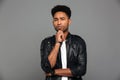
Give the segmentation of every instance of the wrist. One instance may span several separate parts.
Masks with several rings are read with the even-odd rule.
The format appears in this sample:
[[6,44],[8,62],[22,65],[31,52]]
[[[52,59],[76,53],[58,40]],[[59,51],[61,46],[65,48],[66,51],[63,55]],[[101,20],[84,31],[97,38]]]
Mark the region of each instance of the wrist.
[[51,72],[51,76],[54,76],[55,74],[55,70],[52,70]]
[[56,41],[56,44],[61,44],[63,42]]

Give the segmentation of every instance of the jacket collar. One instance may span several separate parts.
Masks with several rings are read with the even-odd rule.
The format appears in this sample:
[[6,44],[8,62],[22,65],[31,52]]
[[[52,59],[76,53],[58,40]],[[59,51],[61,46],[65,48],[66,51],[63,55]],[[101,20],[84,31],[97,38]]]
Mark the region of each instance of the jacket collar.
[[66,39],[67,40],[71,37],[71,33],[69,31],[67,36]]

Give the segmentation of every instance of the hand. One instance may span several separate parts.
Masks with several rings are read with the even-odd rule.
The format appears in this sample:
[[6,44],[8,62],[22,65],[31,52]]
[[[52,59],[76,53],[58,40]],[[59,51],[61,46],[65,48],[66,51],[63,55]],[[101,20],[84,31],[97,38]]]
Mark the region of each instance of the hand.
[[51,73],[46,73],[46,76],[52,76]]
[[58,42],[62,42],[66,39],[65,38],[63,31],[59,30],[56,34],[56,43]]

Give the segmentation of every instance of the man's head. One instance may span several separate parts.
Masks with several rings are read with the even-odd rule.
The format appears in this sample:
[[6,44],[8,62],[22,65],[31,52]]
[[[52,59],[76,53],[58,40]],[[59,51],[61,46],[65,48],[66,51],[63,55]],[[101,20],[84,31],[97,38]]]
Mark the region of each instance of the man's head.
[[71,11],[70,8],[64,5],[56,5],[56,6],[52,8],[51,13],[54,18],[54,14],[57,12],[61,12],[59,11],[66,13],[66,14],[70,19],[71,15]]
[[64,5],[56,5],[56,6],[52,8],[51,12],[53,19],[53,25],[56,31],[61,30],[64,32],[68,31],[69,24],[71,23],[70,16],[71,18],[71,12],[70,8]]

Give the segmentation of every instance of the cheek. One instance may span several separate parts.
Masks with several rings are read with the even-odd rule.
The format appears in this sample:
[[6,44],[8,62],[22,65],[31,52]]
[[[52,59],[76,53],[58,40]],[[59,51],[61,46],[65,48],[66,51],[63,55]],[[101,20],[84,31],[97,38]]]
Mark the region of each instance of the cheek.
[[53,23],[54,27],[56,24],[54,21]]
[[64,25],[66,26],[70,25],[69,24],[65,22]]
[[68,24],[66,22],[62,22],[63,26],[64,25]]

